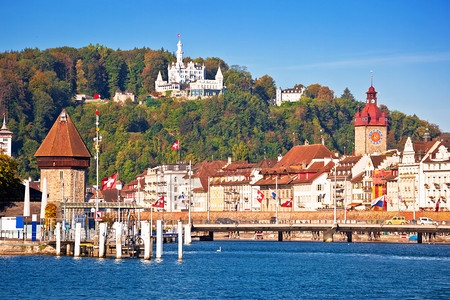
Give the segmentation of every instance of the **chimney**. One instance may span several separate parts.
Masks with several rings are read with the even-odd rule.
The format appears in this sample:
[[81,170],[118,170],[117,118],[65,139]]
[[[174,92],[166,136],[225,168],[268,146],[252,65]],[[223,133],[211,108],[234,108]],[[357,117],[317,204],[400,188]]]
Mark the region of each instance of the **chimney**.
[[232,158],[230,157],[228,157],[228,164],[231,164],[232,160]]
[[278,156],[278,160],[279,162],[282,158],[282,155],[280,153]]

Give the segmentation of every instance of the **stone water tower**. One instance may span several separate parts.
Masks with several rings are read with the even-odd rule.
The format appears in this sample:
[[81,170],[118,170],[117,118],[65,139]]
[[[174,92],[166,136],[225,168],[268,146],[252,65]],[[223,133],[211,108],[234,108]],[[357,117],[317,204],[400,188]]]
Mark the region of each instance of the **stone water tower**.
[[47,190],[49,194],[48,202],[59,202],[63,201],[72,202],[84,202],[86,186],[86,172],[90,164],[91,155],[72,121],[64,108],[39,148],[35,154],[37,160],[37,164],[41,171],[41,186],[43,183],[43,178],[47,178]]

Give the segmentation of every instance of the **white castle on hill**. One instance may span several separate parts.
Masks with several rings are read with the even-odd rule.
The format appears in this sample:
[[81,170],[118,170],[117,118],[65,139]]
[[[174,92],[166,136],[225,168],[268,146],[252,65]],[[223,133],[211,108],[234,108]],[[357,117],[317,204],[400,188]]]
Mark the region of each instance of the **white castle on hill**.
[[201,66],[191,61],[185,65],[183,62],[182,42],[180,40],[177,45],[177,61],[168,66],[168,81],[164,81],[160,71],[158,74],[157,80],[155,82],[155,91],[162,93],[171,91],[173,96],[183,96],[191,99],[208,97],[220,94],[224,92],[225,88],[223,84],[223,76],[220,67],[219,67],[214,80],[205,79],[206,75],[206,69],[204,65]]
[[300,100],[305,90],[305,88],[304,87],[300,88],[295,88],[282,90],[279,86],[276,91],[276,100],[275,102],[277,106],[281,106],[282,102],[286,102],[287,101],[292,102],[296,102]]

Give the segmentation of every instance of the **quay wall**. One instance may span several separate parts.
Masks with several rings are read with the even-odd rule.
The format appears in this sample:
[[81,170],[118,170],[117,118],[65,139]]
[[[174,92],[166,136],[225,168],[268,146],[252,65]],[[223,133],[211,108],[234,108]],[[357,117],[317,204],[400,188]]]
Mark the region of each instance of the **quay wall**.
[[[377,223],[388,219],[395,216],[404,216],[408,221],[413,220],[413,211],[349,211],[347,214],[347,220],[362,222],[365,221]],[[227,212],[210,212],[210,221],[213,222],[219,218],[227,218],[245,223],[257,221],[260,222],[269,222],[272,217],[275,217],[276,213],[272,212],[238,211],[229,211]],[[334,218],[334,213],[331,209],[326,211],[294,212],[279,212],[278,217],[280,222],[287,222],[291,220],[299,220],[304,221],[309,220],[319,222],[333,222]],[[153,212],[153,220],[160,219],[176,221],[179,220],[187,221],[189,217],[188,212]],[[446,211],[444,212],[416,211],[416,221],[420,217],[428,217],[436,221],[441,222],[445,221],[446,223],[450,222],[450,212]],[[207,220],[208,212],[191,212],[191,216],[194,223],[203,223]],[[150,220],[151,216],[151,212],[141,212],[140,215],[141,220]],[[343,222],[345,218],[344,211],[337,211],[337,218],[338,222]]]

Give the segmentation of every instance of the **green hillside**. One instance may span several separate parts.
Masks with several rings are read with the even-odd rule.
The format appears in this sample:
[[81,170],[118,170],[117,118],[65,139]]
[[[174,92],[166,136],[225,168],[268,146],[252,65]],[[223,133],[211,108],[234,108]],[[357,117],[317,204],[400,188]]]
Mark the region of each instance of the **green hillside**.
[[[175,60],[174,55],[164,50],[138,49],[125,51],[90,45],[80,49],[66,47],[44,50],[28,49],[18,52],[0,53],[0,112],[7,112],[9,130],[13,131],[13,154],[19,164],[20,176],[37,179],[39,175],[34,154],[60,112],[65,106],[92,154],[95,131],[95,109],[100,111],[100,132],[103,136],[100,159],[100,177],[119,171],[121,180],[129,181],[148,167],[178,161],[178,152],[171,150],[171,143],[180,140],[182,160],[226,159],[230,156],[237,160],[258,161],[265,157],[275,158],[279,153],[284,154],[295,144],[302,144],[307,140],[311,143],[318,143],[323,134],[327,148],[340,153],[352,153],[354,139],[353,116],[365,104],[355,100],[347,88],[339,97],[327,87],[316,84],[308,86],[306,96],[296,103],[286,103],[280,107],[270,106],[268,100],[273,99],[275,94],[275,81],[268,75],[253,79],[245,67],[229,66],[220,58],[192,59],[207,66],[207,78],[212,78],[220,64],[227,89],[224,95],[203,100],[183,101],[167,98],[146,100],[153,92],[154,81],[159,71],[166,77],[168,63]],[[432,137],[440,135],[438,127],[423,120],[381,107],[387,111],[389,120],[388,148],[402,148],[407,136],[418,140],[428,126]],[[128,103],[122,106],[113,103],[77,105],[73,99],[74,94],[99,94],[108,100],[118,88],[133,91],[144,104]],[[93,159],[89,171],[90,183],[94,183],[95,163]]]

